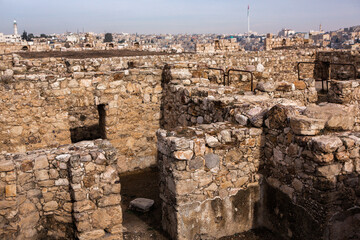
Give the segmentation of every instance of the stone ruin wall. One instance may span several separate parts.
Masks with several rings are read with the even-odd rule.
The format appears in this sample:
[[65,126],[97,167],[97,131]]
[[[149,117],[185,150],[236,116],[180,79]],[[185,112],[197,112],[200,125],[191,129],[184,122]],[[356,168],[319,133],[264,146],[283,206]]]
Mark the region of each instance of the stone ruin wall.
[[94,142],[83,142],[71,145],[65,145],[58,148],[42,150],[30,151],[25,154],[4,154],[0,156],[0,182],[1,186],[0,199],[0,238],[5,239],[111,239],[122,239],[122,210],[120,204],[120,186],[118,173],[116,165],[116,151],[108,141],[98,140]]
[[290,107],[286,107],[279,105],[270,110],[269,116],[265,121],[265,146],[263,150],[265,158],[265,167],[264,172],[266,184],[264,186],[264,225],[269,228],[281,233],[287,238],[296,239],[355,239],[360,237],[359,227],[360,207],[359,183],[360,179],[359,133],[354,131],[354,116],[349,117],[351,110],[344,108],[340,105],[331,104],[316,106],[310,106],[305,109]]
[[163,227],[174,239],[216,238],[247,230],[255,227],[264,226],[288,239],[353,239],[360,237],[358,229],[360,213],[360,203],[359,184],[360,180],[359,135],[360,125],[358,81],[330,81],[329,101],[342,104],[324,103],[317,105],[298,99],[288,100],[289,95],[279,95],[277,99],[270,96],[245,94],[241,95],[236,88],[210,85],[207,81],[193,82],[185,79],[185,70],[169,69],[168,91],[164,113],[164,130],[158,130],[158,139],[159,163],[161,175],[161,197],[163,201]]
[[298,37],[293,38],[285,37],[279,37],[275,36],[275,37],[271,34],[267,34],[267,36],[264,41],[265,50],[268,51],[274,49],[288,48],[301,47],[309,47],[315,42],[311,39],[307,39]]
[[231,38],[233,39],[225,39],[213,40],[215,41],[211,43],[207,43],[201,44],[199,43],[195,45],[196,50],[194,50],[198,53],[208,53],[223,52],[221,53],[230,52],[235,52],[242,51],[239,44],[235,38]]
[[360,81],[358,80],[349,80],[345,81],[337,80],[331,80],[329,82],[328,101],[333,103],[346,104],[353,104],[358,105],[358,104],[360,100]]
[[[283,103],[298,105],[306,105],[317,101],[317,93],[315,87],[315,81],[310,79],[293,83],[282,81],[276,84],[264,83],[266,84],[259,83],[254,94],[240,90],[236,87],[226,86],[211,85],[207,79],[199,81],[195,78],[192,82],[187,79],[179,79],[164,85],[164,103],[162,125],[164,129],[170,130],[177,126],[190,126],[198,124],[228,121],[245,125],[253,125],[257,127],[261,126],[264,112],[276,104]],[[171,76],[181,78],[189,74],[186,70],[171,69]]]
[[[360,52],[358,51],[350,51],[339,50],[335,51],[327,51],[319,52],[316,57],[316,60],[327,62],[336,63],[344,63],[348,64],[350,63],[355,65],[357,71],[357,75],[356,78],[360,78]],[[348,66],[338,66],[335,65],[331,66],[331,79],[354,79],[353,68],[352,68]],[[328,74],[325,75],[328,76]]]
[[190,127],[178,128],[174,131],[158,130],[159,167],[161,172],[160,188],[162,203],[162,217],[163,229],[168,232],[173,239],[195,239],[200,238],[229,236],[239,232],[247,231],[258,226],[257,212],[259,211],[260,192],[259,183],[260,177],[257,173],[262,159],[260,148],[262,142],[261,129],[243,127],[232,124],[219,122],[212,125],[200,125],[196,127]]
[[[33,59],[23,59],[15,55],[1,55],[2,60],[0,64],[2,113],[0,121],[1,129],[0,135],[3,140],[0,143],[0,150],[8,152],[25,152],[31,150],[57,146],[71,143],[71,135],[76,136],[79,132],[93,129],[100,138],[105,135],[119,152],[119,165],[122,171],[129,171],[139,168],[143,168],[156,164],[156,147],[155,132],[160,127],[162,90],[161,83],[163,68],[166,62],[174,62],[177,68],[188,68],[188,80],[199,78],[217,78],[221,80],[220,74],[216,71],[204,70],[203,65],[214,67],[231,66],[242,69],[249,65],[257,67],[260,63],[264,68],[254,72],[255,81],[281,81],[285,79],[295,82],[296,76],[294,69],[298,59],[310,59],[314,57],[311,52],[289,52],[285,54],[281,52],[252,52],[247,55],[243,53],[238,55],[180,55],[77,60],[57,58]],[[103,108],[104,121],[105,128],[99,129],[99,107]],[[248,79],[243,87],[249,88]]]
[[29,45],[25,42],[23,43],[0,43],[0,54],[7,54],[25,51],[49,51],[50,49],[50,45],[46,44],[47,43],[41,44]]
[[[266,220],[273,219],[279,221],[279,211],[271,212],[272,199],[278,199],[291,208],[303,205],[289,197],[289,192],[294,193],[299,179],[307,192],[317,188],[295,175],[291,164],[287,164],[288,157],[274,162],[274,154],[288,154],[287,145],[282,145],[281,131],[289,132],[288,128],[265,131],[270,108],[278,104],[297,109],[302,116],[313,91],[313,81],[297,82],[296,62],[301,60],[314,61],[315,55],[301,51],[272,51],[241,54],[227,58],[222,55],[185,55],[76,60],[66,59],[23,59],[9,55],[3,55],[0,67],[2,97],[1,136],[2,164],[2,222],[9,237],[24,236],[21,229],[33,229],[26,232],[28,239],[35,239],[42,235],[63,237],[64,229],[69,229],[68,234],[86,239],[116,236],[121,232],[120,186],[116,173],[155,165],[158,152],[162,183],[163,213],[169,217],[163,221],[164,228],[173,236],[179,239],[206,233],[222,236],[260,226],[274,227]],[[318,164],[315,158],[300,168],[299,173],[307,174],[307,164],[312,164],[313,169],[325,168],[310,175],[311,180],[319,181],[328,178],[338,185],[330,191],[335,197],[347,191],[355,191],[350,200],[346,199],[340,203],[325,205],[326,216],[337,216],[338,222],[331,223],[343,229],[342,220],[355,221],[358,212],[349,210],[359,198],[355,186],[359,175],[357,157],[349,157],[351,164],[341,159]],[[202,69],[204,64],[215,67],[227,65],[243,69],[250,65],[256,66],[255,78],[258,83],[256,95],[249,94],[235,86],[226,87],[211,85],[213,72]],[[98,163],[96,156],[107,151],[95,148],[93,154],[88,154],[93,148],[79,143],[63,147],[59,146],[71,143],[71,129],[79,129],[99,125],[102,120],[105,129],[97,128],[100,137],[105,136],[116,149],[117,158],[110,154],[110,163]],[[22,187],[20,174],[28,177],[35,194],[42,193],[32,199],[23,201],[25,193]],[[264,139],[275,134],[280,151],[265,154]],[[179,121],[166,111],[168,105],[190,114]],[[298,125],[313,128],[329,122],[323,119],[304,122],[301,116]],[[347,151],[357,152],[357,144],[348,148],[343,143],[332,152],[345,155]],[[55,157],[65,153],[77,155],[64,168],[60,169],[62,158]],[[358,130],[358,116],[355,110],[355,115],[346,122],[347,130]],[[299,235],[292,224],[278,231],[288,237]],[[340,120],[355,108],[338,107]],[[277,163],[288,172],[286,176],[276,174]],[[197,199],[195,211],[191,211],[189,199]],[[36,224],[28,221],[28,216],[32,214],[40,220]],[[335,230],[329,226],[329,219],[323,219],[323,229]],[[343,203],[351,207],[343,211],[334,211]],[[157,147],[155,133],[162,125],[170,131],[159,130]],[[106,209],[108,205],[117,210],[117,215],[112,215]],[[178,212],[192,214],[195,218],[183,218]],[[208,223],[215,223],[217,233],[208,228]],[[38,169],[35,165],[38,157],[44,166]],[[79,200],[74,194],[80,180]],[[102,223],[95,219],[100,215],[107,216]],[[172,67],[171,72],[164,69],[165,61]],[[247,208],[247,216],[237,210],[242,207]],[[195,230],[189,231],[195,220],[199,225]],[[321,135],[329,129],[324,127],[315,134]],[[59,149],[30,151],[36,149],[53,147]],[[274,194],[274,198],[263,197],[265,193]],[[315,204],[324,205],[319,199],[314,199]],[[355,104],[358,97],[353,96],[351,104]],[[199,123],[217,123],[214,125],[199,125]],[[178,129],[171,129],[180,125],[189,126]],[[314,72],[310,67],[306,73],[310,75]],[[354,138],[358,135],[351,134],[344,137]],[[105,119],[101,120],[99,106]],[[320,158],[326,153],[319,151]],[[56,193],[67,195],[60,198]],[[23,202],[25,211],[21,211]],[[47,232],[42,229],[54,229]],[[336,127],[330,131],[340,130]],[[208,101],[200,102],[207,97]],[[178,140],[181,147],[176,146]]]

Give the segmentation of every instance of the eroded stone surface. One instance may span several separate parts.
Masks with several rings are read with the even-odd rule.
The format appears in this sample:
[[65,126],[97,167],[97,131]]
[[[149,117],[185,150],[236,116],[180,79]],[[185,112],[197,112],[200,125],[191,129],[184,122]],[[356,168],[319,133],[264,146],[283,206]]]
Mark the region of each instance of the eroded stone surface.
[[[67,145],[52,149],[35,151],[24,154],[8,154],[0,155],[0,159],[7,158],[5,162],[0,162],[0,187],[4,192],[0,197],[0,209],[8,222],[0,233],[0,237],[4,239],[35,239],[44,238],[73,239],[77,236],[81,239],[97,239],[105,235],[105,230],[116,228],[111,234],[107,233],[107,238],[122,239],[122,233],[121,229],[122,217],[120,202],[120,184],[115,159],[112,155],[114,149],[108,142],[101,140],[93,142],[82,142],[72,145]],[[98,161],[99,154],[103,156],[102,161]],[[0,221],[6,219],[0,216]],[[108,187],[110,190],[105,191]]]

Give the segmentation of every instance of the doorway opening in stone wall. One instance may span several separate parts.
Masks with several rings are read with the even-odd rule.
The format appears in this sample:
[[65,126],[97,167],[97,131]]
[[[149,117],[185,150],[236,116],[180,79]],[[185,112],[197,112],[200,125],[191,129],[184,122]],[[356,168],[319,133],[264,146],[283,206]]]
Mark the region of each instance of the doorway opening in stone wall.
[[105,104],[102,104],[89,107],[81,107],[72,109],[68,112],[71,119],[70,125],[73,125],[70,129],[71,135],[71,142],[74,143],[87,140],[93,140],[101,138],[102,139],[106,139],[106,132],[105,128],[106,116]]
[[[170,239],[168,235],[162,230],[161,217],[161,202],[159,188],[159,171],[156,166],[147,169],[132,171],[134,172],[120,174],[122,207],[123,211],[123,221],[124,239],[127,240],[149,239],[164,240]],[[141,212],[130,207],[130,202],[137,198],[145,198],[154,200],[154,205],[146,212]]]

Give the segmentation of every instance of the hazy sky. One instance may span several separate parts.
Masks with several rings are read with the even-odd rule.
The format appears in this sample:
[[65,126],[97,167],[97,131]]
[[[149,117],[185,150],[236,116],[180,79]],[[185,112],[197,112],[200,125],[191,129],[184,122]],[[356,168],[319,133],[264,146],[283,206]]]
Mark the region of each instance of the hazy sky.
[[282,28],[289,28],[299,31],[318,30],[320,22],[325,30],[335,30],[349,26],[360,25],[360,0],[176,0],[63,0],[59,1],[51,0],[0,0],[0,31],[9,34],[13,32],[12,21],[16,18],[20,34],[24,29],[29,33],[39,34],[44,33],[62,33],[67,30],[74,32],[83,30],[97,32],[164,33],[244,33],[247,29],[247,7],[250,3],[251,30],[256,32],[263,33],[271,32],[276,33]]

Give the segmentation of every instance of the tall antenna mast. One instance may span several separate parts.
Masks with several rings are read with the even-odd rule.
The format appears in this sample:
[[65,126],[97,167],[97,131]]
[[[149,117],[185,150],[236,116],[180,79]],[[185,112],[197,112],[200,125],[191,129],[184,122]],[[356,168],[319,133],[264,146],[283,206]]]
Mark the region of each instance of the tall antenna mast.
[[248,32],[247,30],[248,34],[248,39],[250,36],[250,8],[248,4],[247,14],[248,20]]

